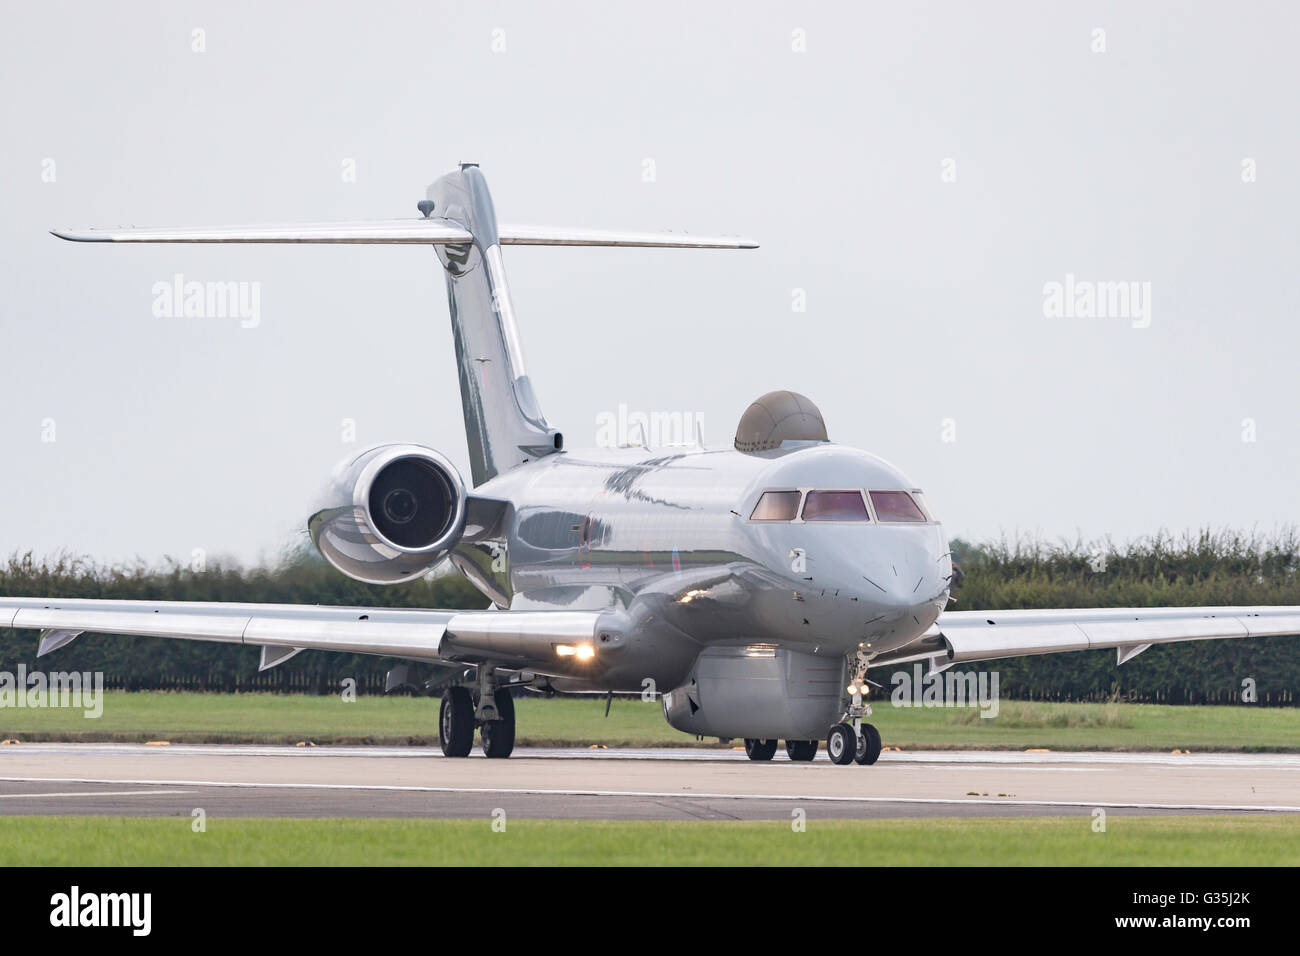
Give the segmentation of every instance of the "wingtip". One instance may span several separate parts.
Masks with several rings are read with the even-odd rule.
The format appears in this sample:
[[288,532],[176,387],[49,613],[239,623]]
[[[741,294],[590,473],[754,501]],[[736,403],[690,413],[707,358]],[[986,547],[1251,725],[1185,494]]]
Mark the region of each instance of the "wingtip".
[[54,237],[68,241],[80,242],[103,241],[111,241],[109,237],[96,235],[91,231],[87,229],[76,230],[72,229],[51,229],[50,234]]

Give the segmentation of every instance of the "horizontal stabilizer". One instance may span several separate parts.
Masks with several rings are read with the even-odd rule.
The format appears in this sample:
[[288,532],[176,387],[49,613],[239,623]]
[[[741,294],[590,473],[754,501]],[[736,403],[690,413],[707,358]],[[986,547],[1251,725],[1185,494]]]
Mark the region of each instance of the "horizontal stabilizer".
[[[449,219],[412,219],[325,223],[290,223],[211,227],[91,227],[51,230],[57,238],[80,242],[187,243],[382,244],[465,244],[475,237],[462,223]],[[550,227],[501,225],[497,231],[501,245],[737,249],[756,249],[758,244],[749,239],[676,233],[629,232]]]
[[87,227],[78,229],[52,230],[53,235],[70,241],[89,242],[187,243],[279,243],[440,244],[469,242],[473,237],[461,224],[445,219],[408,219],[359,222],[312,223],[291,223],[212,227]]
[[502,224],[498,229],[501,245],[609,246],[616,247],[742,249],[758,249],[758,243],[747,238],[697,235],[686,233],[631,232]]

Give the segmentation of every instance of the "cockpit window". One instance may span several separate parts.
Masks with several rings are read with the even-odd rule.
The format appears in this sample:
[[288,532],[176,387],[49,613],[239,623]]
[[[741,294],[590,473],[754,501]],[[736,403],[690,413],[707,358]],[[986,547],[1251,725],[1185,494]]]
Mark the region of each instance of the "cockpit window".
[[928,521],[938,523],[939,519],[935,515],[923,493],[914,489],[910,494],[919,508],[925,514]]
[[869,521],[864,499],[859,491],[810,491],[807,496],[803,511],[803,520],[808,521],[826,520],[837,521]]
[[870,496],[879,522],[926,522],[926,517],[908,493],[903,491],[871,491]]
[[760,521],[791,521],[796,517],[801,493],[797,491],[769,491],[762,494],[751,516],[751,520]]

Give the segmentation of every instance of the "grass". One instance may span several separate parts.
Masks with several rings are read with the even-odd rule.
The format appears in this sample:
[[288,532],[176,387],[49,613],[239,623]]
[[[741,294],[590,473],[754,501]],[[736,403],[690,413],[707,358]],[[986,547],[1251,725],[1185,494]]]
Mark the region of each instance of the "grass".
[[205,833],[193,833],[190,818],[0,817],[0,866],[233,865],[859,865],[865,860],[888,865],[1293,866],[1300,864],[1300,820],[1295,817],[1109,817],[1106,833],[1093,833],[1089,815],[1062,818],[818,821],[811,813],[804,832],[796,833],[789,822],[652,822],[507,820],[505,832],[493,832],[491,820],[313,819],[208,819]]
[[[106,691],[101,718],[88,720],[80,709],[0,707],[0,739],[96,741],[169,740],[178,743],[291,743],[303,740],[325,743],[431,744],[436,742],[438,702],[428,698],[363,696],[350,703],[333,696]],[[984,719],[976,709],[940,708],[898,708],[878,702],[873,719],[887,744],[904,748],[947,749],[1161,750],[1300,751],[1300,709],[1284,708],[1026,702],[1002,701],[996,717]],[[519,743],[525,745],[629,747],[719,745],[715,738],[702,742],[668,727],[658,704],[617,698],[606,720],[603,698],[521,699],[517,702]]]

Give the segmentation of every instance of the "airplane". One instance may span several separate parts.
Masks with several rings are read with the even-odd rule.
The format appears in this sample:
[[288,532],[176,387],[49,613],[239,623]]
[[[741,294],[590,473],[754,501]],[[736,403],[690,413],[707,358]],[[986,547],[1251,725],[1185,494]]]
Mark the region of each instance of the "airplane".
[[414,443],[372,447],[338,465],[307,527],[315,548],[337,571],[362,582],[398,585],[449,562],[492,602],[486,611],[0,597],[0,627],[41,630],[37,656],[50,654],[85,631],[260,645],[262,671],[309,649],[380,655],[405,661],[388,673],[387,685],[441,695],[438,736],[446,757],[468,757],[478,729],[485,756],[505,759],[515,747],[515,689],[552,693],[638,693],[659,698],[668,724],[688,734],[744,740],[749,759],[771,761],[781,740],[790,761],[812,761],[823,738],[832,763],[874,765],[882,750],[881,734],[870,724],[872,671],[922,663],[934,674],[958,663],[1113,647],[1120,665],[1158,643],[1300,634],[1300,607],[1211,607],[980,611],[947,609],[957,574],[946,534],[920,487],[876,455],[831,442],[820,410],[803,395],[777,390],[755,400],[742,415],[731,447],[678,446],[571,449],[543,415],[523,358],[501,250],[509,244],[752,250],[757,243],[736,238],[499,225],[484,176],[476,164],[463,164],[429,186],[418,219],[212,228],[115,228],[52,232],[62,239],[93,242],[374,243],[431,245],[445,273],[470,466],[469,484],[443,453]]

